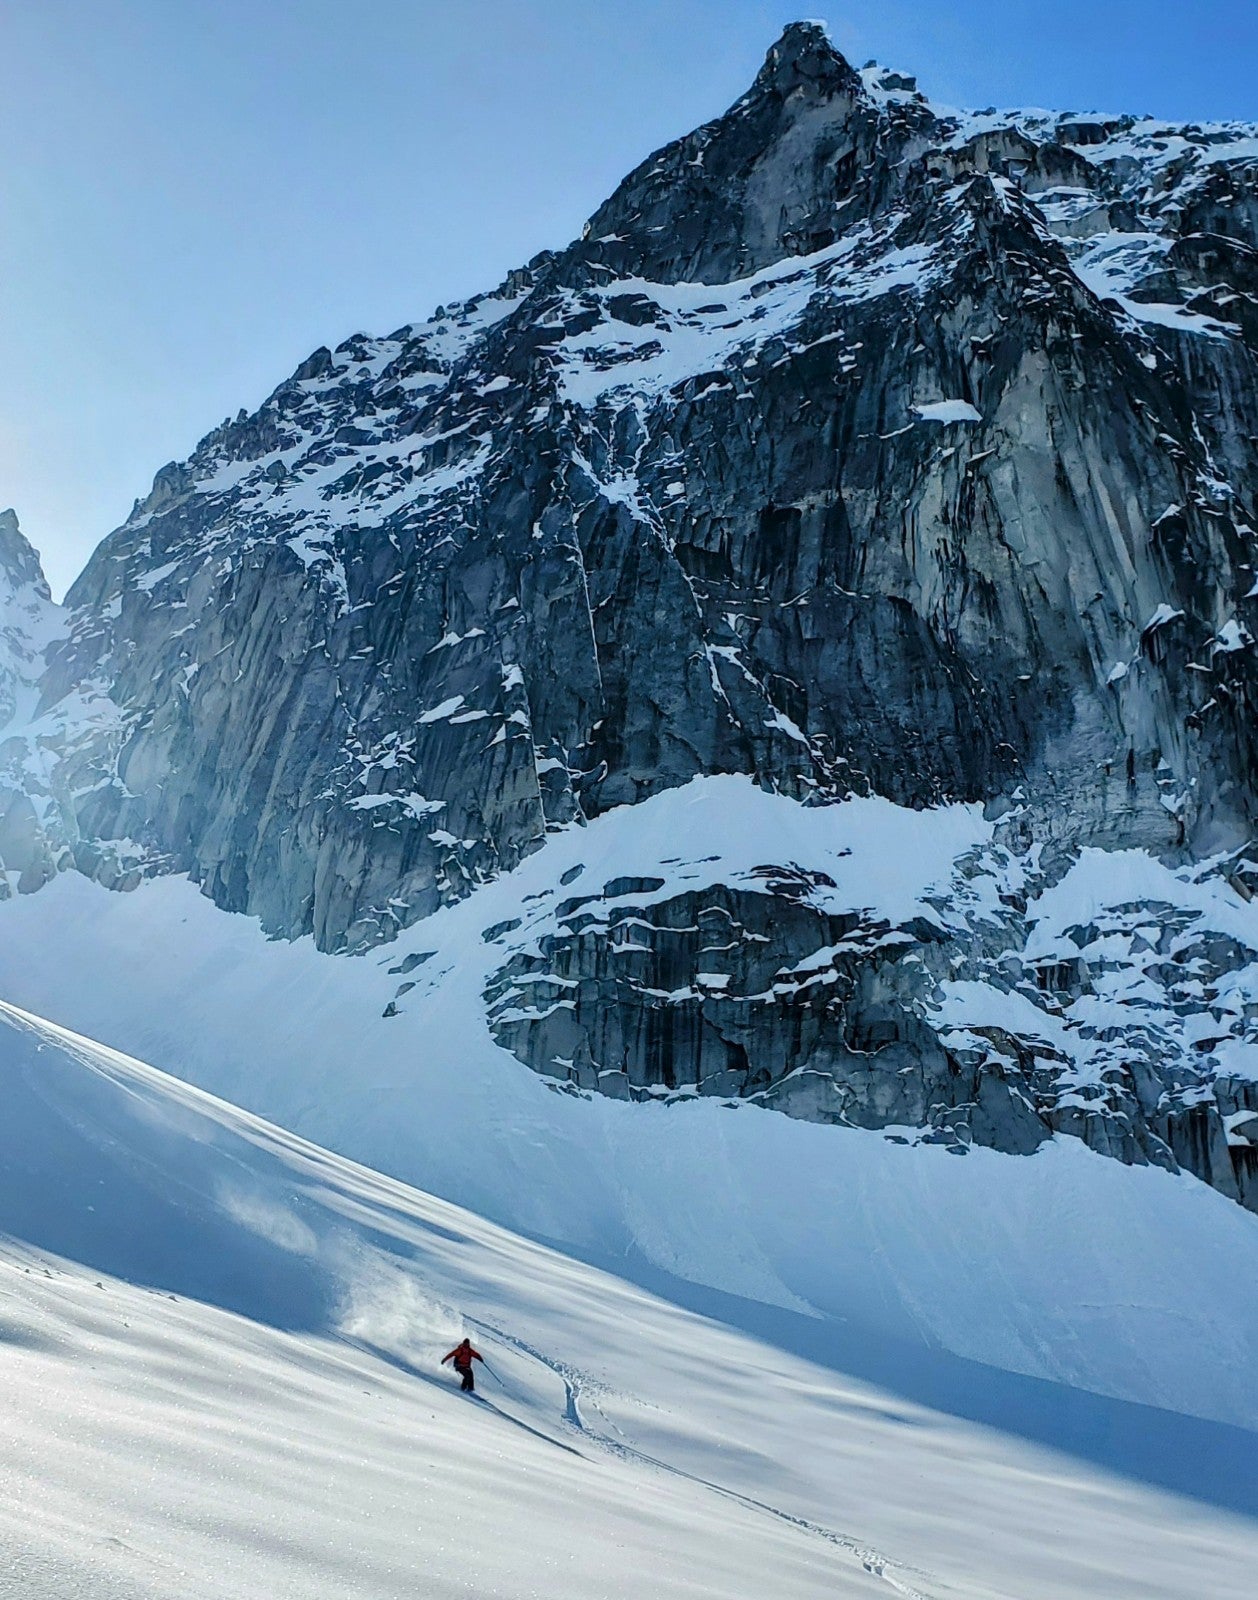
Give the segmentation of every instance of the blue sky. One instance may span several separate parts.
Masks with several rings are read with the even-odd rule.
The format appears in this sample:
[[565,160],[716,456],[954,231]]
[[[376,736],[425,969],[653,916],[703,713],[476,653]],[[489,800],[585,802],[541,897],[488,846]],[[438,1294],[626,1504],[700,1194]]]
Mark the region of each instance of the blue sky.
[[488,286],[540,248],[565,243],[622,175],[654,147],[720,111],[744,90],[783,24],[801,15],[827,16],[836,41],[858,65],[871,57],[916,74],[928,94],[953,103],[1120,109],[1185,119],[1258,118],[1258,7],[1253,0],[1203,0],[1171,8],[1162,0],[843,0],[679,0],[0,0],[0,350],[0,507],[12,502],[59,592],[166,460],[183,455],[228,412],[256,405],[311,349],[360,329],[382,334],[446,301]]

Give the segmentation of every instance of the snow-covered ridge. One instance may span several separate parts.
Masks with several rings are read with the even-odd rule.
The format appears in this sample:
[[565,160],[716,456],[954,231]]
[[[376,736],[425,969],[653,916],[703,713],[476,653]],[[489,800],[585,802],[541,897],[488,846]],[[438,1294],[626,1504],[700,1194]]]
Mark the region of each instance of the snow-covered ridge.
[[1061,238],[1081,282],[1098,295],[1114,299],[1133,321],[1216,337],[1234,336],[1238,329],[1222,308],[1217,314],[1186,309],[1187,294],[1175,293],[1165,270],[1166,256],[1179,236],[1213,228],[1244,241],[1253,223],[1245,223],[1243,198],[1235,222],[1219,225],[1208,203],[1213,192],[1251,189],[1258,178],[1258,124],[1240,121],[1180,123],[1144,116],[1022,108],[960,110],[931,100],[917,89],[916,80],[872,63],[861,72],[865,90],[879,107],[909,106],[931,115],[942,135],[941,151],[976,156],[979,170],[1003,170],[1030,193],[1053,231]]

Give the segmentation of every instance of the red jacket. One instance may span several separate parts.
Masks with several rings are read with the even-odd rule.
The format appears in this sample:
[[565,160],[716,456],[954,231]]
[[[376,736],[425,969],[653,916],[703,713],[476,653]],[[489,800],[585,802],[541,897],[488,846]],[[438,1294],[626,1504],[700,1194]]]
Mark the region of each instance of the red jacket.
[[471,1369],[472,1360],[483,1361],[483,1357],[471,1346],[469,1341],[465,1340],[442,1358],[442,1365],[452,1360],[456,1370],[463,1371]]

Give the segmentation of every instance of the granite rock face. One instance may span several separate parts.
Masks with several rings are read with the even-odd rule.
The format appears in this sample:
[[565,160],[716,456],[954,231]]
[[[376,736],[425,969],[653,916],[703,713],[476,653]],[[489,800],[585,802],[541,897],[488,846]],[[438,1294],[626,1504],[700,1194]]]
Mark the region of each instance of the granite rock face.
[[[736,792],[720,797],[727,828],[713,830],[711,845],[668,853],[681,813],[655,846],[622,853],[645,871],[557,886],[482,934],[500,954],[485,988],[489,1026],[500,1044],[568,1091],[665,1101],[701,1094],[754,1103],[817,1121],[882,1129],[903,1142],[938,1142],[959,1153],[976,1144],[1026,1154],[1055,1133],[1077,1136],[1102,1155],[1191,1172],[1250,1208],[1258,1207],[1258,908],[1250,904],[1255,870],[1230,858],[1173,867],[1142,851],[1084,850],[1063,873],[1047,840],[1027,847],[1020,813],[976,829],[973,807],[881,813],[873,800],[811,810],[823,823],[802,848],[768,817],[749,826]],[[721,853],[721,839],[754,832],[778,861],[812,860],[811,867],[736,864]],[[400,984],[394,1009],[425,1004],[422,972]],[[927,888],[906,910],[897,889],[916,876]],[[437,948],[433,968],[449,967],[451,957]]]
[[[741,894],[724,886],[701,895],[680,894],[645,912],[617,901],[626,884],[610,885],[610,919],[583,927],[572,900],[559,908],[571,931],[504,965],[487,992],[491,1025],[497,1039],[538,1070],[553,1075],[564,1062],[569,1084],[623,1098],[654,1098],[692,1092],[748,1100],[810,1119],[864,1127],[928,1129],[951,1145],[963,1140],[1028,1153],[1047,1137],[1047,1125],[999,1067],[983,1059],[962,1067],[923,1013],[933,986],[922,955],[944,939],[930,924],[892,930],[854,912],[840,917],[818,911],[803,897],[813,873],[765,870],[759,891]],[[529,1010],[539,993],[569,997],[567,1006]]]
[[[593,216],[581,239],[423,324],[317,351],[255,412],[224,421],[185,463],[170,466],[90,561],[47,641],[38,712],[6,772],[9,812],[0,850],[9,883],[29,888],[66,865],[123,888],[156,871],[187,872],[219,904],[332,951],[361,952],[511,868],[558,827],[724,772],[815,806],[875,794],[909,807],[982,803],[1050,885],[1091,849],[1152,851],[1176,870],[1227,855],[1233,881],[1258,810],[1254,494],[1258,476],[1258,130],[1237,125],[1174,127],[1141,119],[938,110],[901,74],[850,67],[815,24],[796,24],[731,111],[647,159]],[[635,996],[609,987],[606,934],[570,929],[532,959],[578,990],[577,1006],[544,1028],[496,1017],[497,1037],[537,1069],[607,1093],[690,1088],[864,1125],[959,1128],[1000,1148],[1029,1149],[1051,1129],[1078,1132],[1124,1158],[1179,1161],[1227,1189],[1250,1169],[1245,1067],[1214,1097],[1222,1061],[1192,1046],[1199,1103],[1179,1105],[1168,1054],[1105,1101],[1104,1123],[1036,1085],[1037,1045],[955,1042],[930,1011],[945,972],[980,959],[940,934],[844,948],[820,1011],[784,995],[769,1020],[754,998],[805,973],[815,952],[851,944],[850,929],[812,911],[766,840],[776,893],[655,909]],[[1035,931],[1011,921],[981,939],[984,985]],[[698,993],[716,922],[739,944],[724,985]],[[490,998],[496,1006],[525,973],[508,964]],[[1230,1037],[1249,1048],[1245,1005]]]

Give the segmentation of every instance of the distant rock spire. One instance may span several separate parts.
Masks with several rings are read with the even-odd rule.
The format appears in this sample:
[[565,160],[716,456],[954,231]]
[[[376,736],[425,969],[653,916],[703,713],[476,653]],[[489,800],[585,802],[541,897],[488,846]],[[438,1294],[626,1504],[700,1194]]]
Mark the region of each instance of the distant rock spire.
[[817,21],[799,21],[789,24],[768,53],[751,91],[773,91],[785,96],[803,85],[834,91],[858,92],[863,88],[860,76],[833,44],[825,25]]
[[50,590],[44,575],[38,554],[21,531],[16,512],[10,508],[0,511],[0,573],[14,589],[32,584],[43,598],[50,598]]

